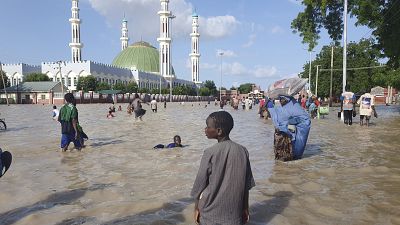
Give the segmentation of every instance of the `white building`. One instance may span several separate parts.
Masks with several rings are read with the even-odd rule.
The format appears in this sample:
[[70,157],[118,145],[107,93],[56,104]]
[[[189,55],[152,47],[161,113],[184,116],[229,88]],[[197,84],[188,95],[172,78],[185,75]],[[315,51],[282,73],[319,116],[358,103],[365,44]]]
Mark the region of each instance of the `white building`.
[[[184,85],[195,87],[195,83],[199,83],[198,70],[197,66],[197,76],[190,81],[177,78],[171,63],[171,57],[170,19],[173,18],[172,13],[168,9],[169,0],[160,0],[161,6],[161,10],[157,13],[160,17],[160,37],[156,39],[160,42],[160,50],[151,45],[147,42],[141,41],[129,45],[128,26],[128,21],[124,18],[121,28],[121,47],[122,51],[117,55],[111,64],[107,64],[99,63],[88,60],[82,60],[82,51],[83,45],[80,40],[80,27],[81,21],[79,17],[79,0],[72,0],[72,16],[69,20],[71,24],[71,35],[72,39],[69,45],[71,49],[71,62],[44,62],[39,66],[32,66],[24,64],[4,64],[3,69],[9,79],[12,86],[23,81],[24,76],[34,72],[41,72],[48,75],[53,81],[60,81],[62,76],[63,84],[73,91],[77,89],[77,84],[80,77],[94,76],[98,82],[107,82],[110,86],[120,82],[126,84],[131,81],[135,81],[140,88],[154,89],[167,88],[171,79],[173,87]],[[197,57],[197,64],[198,66],[198,47],[194,55],[190,57]],[[196,42],[198,46],[198,34],[194,34],[197,38]]]

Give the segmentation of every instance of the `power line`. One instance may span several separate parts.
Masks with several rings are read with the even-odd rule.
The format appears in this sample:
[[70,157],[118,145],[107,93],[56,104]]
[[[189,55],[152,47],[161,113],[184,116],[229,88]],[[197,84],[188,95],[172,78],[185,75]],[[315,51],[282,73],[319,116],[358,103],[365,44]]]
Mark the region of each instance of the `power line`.
[[[364,69],[377,68],[382,68],[387,66],[385,65],[380,65],[378,66],[362,67],[351,68],[347,68],[347,70],[360,70]],[[330,67],[329,69],[319,69],[319,71],[331,71]],[[334,71],[342,71],[343,69],[341,68],[339,69],[331,69]]]

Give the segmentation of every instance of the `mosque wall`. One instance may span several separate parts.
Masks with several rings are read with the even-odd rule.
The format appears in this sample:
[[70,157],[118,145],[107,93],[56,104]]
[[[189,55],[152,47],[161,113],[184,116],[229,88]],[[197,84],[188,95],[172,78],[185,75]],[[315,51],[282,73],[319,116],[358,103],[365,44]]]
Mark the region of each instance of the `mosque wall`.
[[19,64],[2,64],[2,69],[5,73],[9,80],[11,85],[12,86],[16,85],[22,82],[25,76],[32,73],[40,73],[41,71],[40,66],[30,65],[22,63],[17,63]]

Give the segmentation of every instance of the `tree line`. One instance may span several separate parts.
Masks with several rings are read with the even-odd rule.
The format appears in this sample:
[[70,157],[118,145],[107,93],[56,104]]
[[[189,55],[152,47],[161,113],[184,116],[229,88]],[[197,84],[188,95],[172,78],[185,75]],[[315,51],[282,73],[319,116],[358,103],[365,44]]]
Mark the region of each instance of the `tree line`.
[[[147,89],[149,88],[139,88],[136,82],[132,81],[126,84],[118,82],[113,85],[111,85],[105,82],[98,82],[95,77],[90,75],[85,77],[79,77],[77,85],[77,90],[82,90],[85,92],[92,91],[111,90],[109,89],[119,90],[123,93],[144,93],[159,94],[160,92],[159,88]],[[217,96],[219,92],[213,80],[206,80],[202,86],[198,90],[191,86],[182,85],[173,87],[172,93],[173,95],[208,96]],[[52,81],[46,74],[38,73],[32,73],[24,77],[24,82]],[[238,90],[242,93],[249,93],[252,89],[253,83],[246,83],[241,85],[238,87],[232,87],[231,90]],[[169,88],[162,88],[161,91],[162,94],[169,94],[170,92]],[[5,79],[6,87],[10,87],[10,83],[4,72],[3,73]],[[0,80],[0,87],[3,87],[2,80]],[[226,90],[226,88],[222,86],[221,90]]]

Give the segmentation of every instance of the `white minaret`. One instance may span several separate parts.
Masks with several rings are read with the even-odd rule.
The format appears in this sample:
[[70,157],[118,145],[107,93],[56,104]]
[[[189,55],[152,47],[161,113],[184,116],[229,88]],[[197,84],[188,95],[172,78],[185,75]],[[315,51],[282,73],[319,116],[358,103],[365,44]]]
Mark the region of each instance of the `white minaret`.
[[160,17],[160,37],[156,39],[159,43],[160,61],[160,75],[164,77],[174,76],[172,74],[170,60],[170,45],[171,41],[170,32],[170,23],[171,13],[168,8],[168,6],[169,0],[160,0],[161,4],[161,10],[157,12]]
[[122,23],[121,34],[122,34],[120,39],[121,41],[121,49],[123,50],[127,48],[128,46],[129,39],[128,34],[128,22],[125,18],[125,15]]
[[191,61],[191,67],[192,81],[196,83],[197,84],[201,83],[199,79],[199,60],[200,56],[199,49],[199,35],[200,37],[199,31],[198,16],[196,12],[195,11],[192,15],[192,33],[190,34],[191,38],[191,53],[189,54]]
[[77,62],[81,61],[81,49],[83,45],[80,40],[80,28],[81,20],[79,19],[79,15],[78,0],[72,0],[72,6],[71,10],[72,12],[72,16],[69,20],[71,24],[72,38],[72,42],[68,45],[71,47],[72,57],[72,62]]

